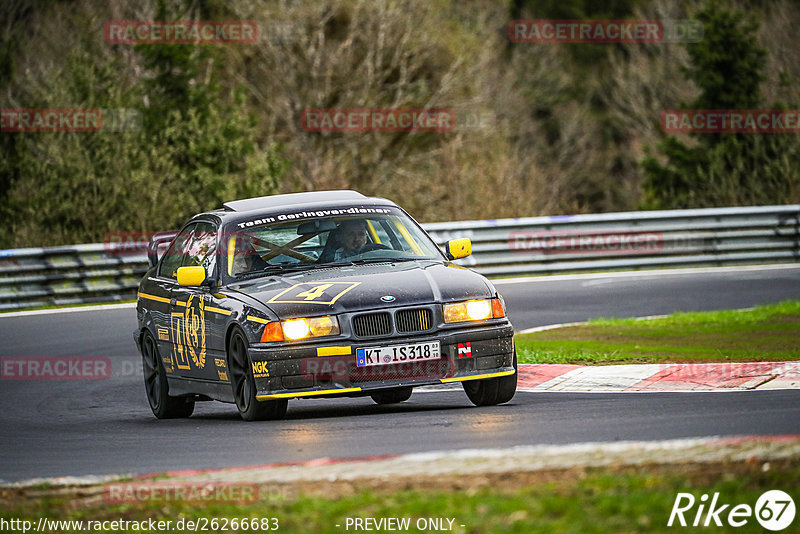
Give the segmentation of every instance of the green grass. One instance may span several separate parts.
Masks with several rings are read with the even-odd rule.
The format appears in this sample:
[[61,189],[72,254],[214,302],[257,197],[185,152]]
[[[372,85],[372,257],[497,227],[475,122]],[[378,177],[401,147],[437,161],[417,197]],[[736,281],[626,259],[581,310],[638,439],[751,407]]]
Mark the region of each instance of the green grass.
[[[248,505],[146,505],[106,506],[99,504],[77,509],[61,499],[28,500],[24,505],[3,506],[0,517],[37,520],[41,516],[56,519],[110,520],[117,519],[141,520],[149,518],[176,521],[181,518],[278,518],[281,533],[344,533],[347,518],[409,518],[413,526],[418,518],[453,518],[456,533],[553,533],[662,532],[682,530],[674,525],[671,529],[666,526],[677,492],[692,492],[698,500],[702,494],[720,493],[719,503],[746,504],[752,507],[764,490],[779,489],[791,492],[800,485],[800,461],[792,459],[774,463],[766,470],[761,462],[722,464],[659,466],[648,468],[616,468],[554,472],[547,476],[501,476],[489,481],[464,477],[455,480],[458,489],[368,489],[351,488],[348,494],[316,496],[303,493],[291,498],[261,501]],[[751,518],[743,528],[711,527],[714,532],[762,532],[755,518]],[[690,524],[697,509],[696,505],[686,516]],[[347,487],[347,483],[332,483],[331,488]],[[408,532],[422,532],[413,527]]]
[[633,319],[596,319],[581,325],[515,336],[519,363],[555,363],[586,364],[623,363],[714,362],[776,361],[800,359],[800,301],[787,301],[778,304],[761,306],[748,310],[736,310],[708,312],[676,313],[663,318],[639,320]]

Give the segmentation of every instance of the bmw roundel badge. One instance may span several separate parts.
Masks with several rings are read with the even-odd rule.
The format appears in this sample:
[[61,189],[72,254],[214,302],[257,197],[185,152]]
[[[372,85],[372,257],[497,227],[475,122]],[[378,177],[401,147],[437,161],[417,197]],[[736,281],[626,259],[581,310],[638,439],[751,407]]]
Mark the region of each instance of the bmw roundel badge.
[[386,303],[393,302],[395,299],[395,297],[391,295],[385,295],[381,297],[382,302],[388,302]]

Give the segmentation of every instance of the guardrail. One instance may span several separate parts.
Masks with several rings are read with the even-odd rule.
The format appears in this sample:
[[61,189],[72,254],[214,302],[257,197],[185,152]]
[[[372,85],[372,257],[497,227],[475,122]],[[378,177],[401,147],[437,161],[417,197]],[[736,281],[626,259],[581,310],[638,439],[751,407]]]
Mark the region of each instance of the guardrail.
[[[458,262],[491,277],[516,276],[584,271],[649,269],[662,267],[800,262],[800,205],[633,212],[434,223],[422,225],[440,245],[450,239],[469,237],[473,242],[473,255]],[[0,309],[20,309],[38,306],[117,301],[135,298],[137,285],[148,266],[146,251],[101,243],[47,248],[0,250]]]

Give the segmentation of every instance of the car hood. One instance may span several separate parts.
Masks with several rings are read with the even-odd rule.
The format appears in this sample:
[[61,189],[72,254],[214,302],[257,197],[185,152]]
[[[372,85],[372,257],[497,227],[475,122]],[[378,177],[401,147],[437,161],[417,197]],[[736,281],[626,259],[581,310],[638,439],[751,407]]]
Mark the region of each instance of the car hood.
[[280,318],[302,317],[403,306],[427,304],[478,298],[487,298],[494,295],[494,288],[482,275],[452,263],[428,261],[404,262],[357,265],[290,273],[230,285],[230,289],[246,296],[269,308]]

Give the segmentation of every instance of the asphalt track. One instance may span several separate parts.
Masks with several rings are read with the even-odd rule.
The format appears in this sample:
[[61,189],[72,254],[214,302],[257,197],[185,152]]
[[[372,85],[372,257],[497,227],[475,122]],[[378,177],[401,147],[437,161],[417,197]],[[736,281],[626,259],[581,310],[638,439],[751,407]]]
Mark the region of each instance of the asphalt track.
[[[244,424],[231,404],[200,403],[191,420],[156,421],[150,412],[144,394],[138,358],[131,336],[136,324],[133,308],[115,309],[0,317],[0,356],[100,356],[112,359],[113,376],[107,380],[55,381],[0,380],[0,481],[17,481],[35,477],[148,472],[304,461],[320,458],[349,458],[370,455],[536,444],[563,444],[593,441],[646,440],[708,436],[800,434],[800,390],[711,393],[519,393],[508,405],[474,409],[461,391],[419,392],[401,406],[375,406],[370,399],[307,400],[291,401],[286,421]],[[593,317],[653,315],[678,311],[738,308],[800,297],[800,265],[776,267],[563,276],[497,283],[517,330],[548,324],[583,320]]]

